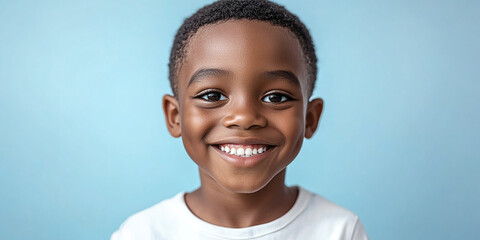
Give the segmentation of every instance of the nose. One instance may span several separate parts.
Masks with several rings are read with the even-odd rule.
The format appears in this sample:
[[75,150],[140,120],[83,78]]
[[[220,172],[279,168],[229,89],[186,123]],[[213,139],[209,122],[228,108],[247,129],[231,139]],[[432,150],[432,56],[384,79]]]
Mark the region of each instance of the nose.
[[267,124],[267,119],[266,119],[257,103],[251,99],[245,99],[235,102],[231,102],[229,107],[223,119],[223,125],[228,128],[239,128],[245,130],[265,127]]

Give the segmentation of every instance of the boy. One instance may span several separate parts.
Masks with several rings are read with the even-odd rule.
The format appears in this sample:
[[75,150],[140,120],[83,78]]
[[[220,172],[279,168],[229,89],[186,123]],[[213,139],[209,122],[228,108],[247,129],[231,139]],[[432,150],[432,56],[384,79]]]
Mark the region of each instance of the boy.
[[314,134],[322,112],[323,101],[319,99],[309,100],[313,90],[317,71],[314,47],[308,31],[298,18],[281,6],[265,0],[224,0],[207,5],[185,21],[178,31],[172,48],[169,67],[173,95],[164,95],[163,104],[168,129],[172,136],[181,137],[186,151],[199,168],[201,186],[193,192],[179,194],[131,217],[112,236],[112,240],[139,239],[353,239],[368,239],[363,228],[356,215],[300,187],[288,187],[284,184],[286,167],[298,154],[304,137],[309,138]]

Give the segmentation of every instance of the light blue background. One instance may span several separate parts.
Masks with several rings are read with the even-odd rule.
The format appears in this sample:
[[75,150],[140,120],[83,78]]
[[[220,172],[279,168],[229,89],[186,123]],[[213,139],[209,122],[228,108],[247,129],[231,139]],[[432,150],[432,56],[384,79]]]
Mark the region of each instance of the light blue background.
[[[166,131],[161,104],[161,96],[170,91],[167,76],[167,64],[173,36],[183,19],[209,1],[47,1],[1,0],[0,5],[0,239],[106,239],[130,215],[184,190],[193,190],[199,183],[196,167],[187,156],[179,139],[172,139]],[[301,153],[288,169],[287,184],[298,184],[356,212],[360,217],[372,239],[480,239],[480,126],[480,3],[476,1],[390,1],[376,0],[354,1],[282,1],[281,2],[302,19],[310,29],[316,44],[320,70],[315,95],[325,99],[325,111],[318,131],[313,139],[305,142]]]

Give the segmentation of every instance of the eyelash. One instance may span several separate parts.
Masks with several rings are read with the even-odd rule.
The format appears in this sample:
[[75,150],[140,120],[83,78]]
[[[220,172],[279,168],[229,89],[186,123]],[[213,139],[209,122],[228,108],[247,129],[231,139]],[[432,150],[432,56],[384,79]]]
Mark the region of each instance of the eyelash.
[[[293,100],[295,99],[289,95],[282,92],[278,92],[274,91],[269,93],[263,97],[262,96],[262,101],[269,103],[278,104]],[[276,95],[281,97],[280,102],[273,102],[270,100],[271,101],[266,101],[267,97],[271,96],[275,95]]]
[[[199,93],[192,98],[201,99],[208,102],[217,102],[227,100],[226,96],[220,91],[212,89],[208,89]],[[266,95],[261,98],[263,102],[275,104],[280,104],[289,101],[293,100],[295,99],[288,94],[282,92],[278,92],[274,91],[275,92],[270,92]],[[273,95],[280,96],[280,102],[272,102],[269,98],[267,101],[267,97],[271,96],[275,96]],[[208,94],[220,94],[219,99],[215,100],[208,99]]]
[[[210,90],[205,90],[201,92],[194,96],[194,98],[201,99],[208,102],[215,102],[222,101],[226,100],[226,99],[225,95],[221,92],[217,90],[209,89]],[[209,94],[220,94],[220,98],[217,100],[211,100],[207,99],[208,95]]]

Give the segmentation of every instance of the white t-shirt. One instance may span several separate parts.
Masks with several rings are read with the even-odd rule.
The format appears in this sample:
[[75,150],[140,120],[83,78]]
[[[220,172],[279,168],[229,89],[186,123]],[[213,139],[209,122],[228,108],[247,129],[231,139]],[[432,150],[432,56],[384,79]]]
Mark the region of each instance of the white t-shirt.
[[256,239],[260,240],[275,239],[287,240],[292,239],[299,239],[306,240],[310,239],[333,240],[369,240],[362,225],[358,218],[354,213],[298,186],[299,194],[293,207],[285,214],[279,218],[267,223],[244,228],[230,228],[217,226],[204,221],[194,215],[188,208],[184,200],[184,191],[171,198],[163,201],[147,209],[133,215],[124,222],[117,231],[112,234],[111,240],[144,240],[185,239],[192,240],[245,239]]

